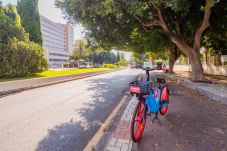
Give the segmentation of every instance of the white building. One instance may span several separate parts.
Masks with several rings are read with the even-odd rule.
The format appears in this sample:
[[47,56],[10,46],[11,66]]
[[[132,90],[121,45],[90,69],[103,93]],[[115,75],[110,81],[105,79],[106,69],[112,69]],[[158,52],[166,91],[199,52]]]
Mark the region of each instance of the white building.
[[72,52],[74,43],[74,34],[73,27],[69,24],[63,24],[55,23],[48,19],[42,16],[41,17],[41,28],[43,39],[43,47],[45,51],[45,55],[48,61],[49,67],[52,68],[61,68],[63,64],[67,63]]

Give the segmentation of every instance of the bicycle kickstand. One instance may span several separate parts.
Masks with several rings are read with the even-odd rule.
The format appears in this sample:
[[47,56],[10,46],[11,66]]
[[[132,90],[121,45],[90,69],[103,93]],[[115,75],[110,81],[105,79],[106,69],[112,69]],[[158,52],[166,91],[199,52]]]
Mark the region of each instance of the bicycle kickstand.
[[159,118],[158,117],[158,112],[156,112],[155,115],[154,119],[152,121],[152,125],[156,119],[157,120],[158,120],[159,123],[162,127],[162,124]]

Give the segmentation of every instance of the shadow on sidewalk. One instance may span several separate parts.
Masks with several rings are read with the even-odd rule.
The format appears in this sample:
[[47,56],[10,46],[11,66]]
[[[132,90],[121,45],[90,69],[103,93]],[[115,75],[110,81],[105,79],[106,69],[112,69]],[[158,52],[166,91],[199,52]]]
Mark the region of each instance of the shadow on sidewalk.
[[169,82],[170,89],[173,91],[170,100],[169,110],[165,116],[159,116],[162,123],[161,127],[157,122],[152,126],[150,125],[151,120],[149,117],[146,126],[142,140],[138,143],[133,145],[133,150],[146,151],[158,151],[156,150],[165,151],[226,151],[227,147],[227,105],[211,100],[204,96],[196,92],[176,84],[175,82]]

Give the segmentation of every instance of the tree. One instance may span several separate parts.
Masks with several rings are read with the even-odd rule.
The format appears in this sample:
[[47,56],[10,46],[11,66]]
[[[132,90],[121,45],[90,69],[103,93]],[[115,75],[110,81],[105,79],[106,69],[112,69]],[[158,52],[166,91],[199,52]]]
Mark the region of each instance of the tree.
[[[142,0],[144,1],[136,0],[130,0],[126,1],[120,0],[111,0],[95,1],[85,0],[81,1],[57,0],[56,5],[61,8],[69,19],[83,24],[88,31],[87,35],[94,38],[101,45],[110,45],[113,47],[119,47],[127,49],[136,45],[131,45],[133,41],[132,37],[134,36],[139,37],[144,40],[149,39],[154,40],[149,37],[160,35],[166,36],[172,44],[176,45],[181,52],[188,57],[191,63],[193,77],[195,81],[205,81],[200,56],[200,52],[201,42],[203,35],[208,29],[208,27],[215,24],[215,19],[210,22],[211,10],[224,11],[217,8],[216,4],[226,5],[225,0],[209,0],[197,1],[183,0],[179,1],[173,0]],[[156,34],[152,33],[156,32]]]
[[7,45],[0,45],[0,78],[3,77],[16,77],[25,76],[30,74],[34,74],[45,70],[49,67],[48,66],[46,59],[45,59],[43,54],[43,50],[40,45],[30,41],[21,41],[15,38],[11,39]]
[[120,60],[125,60],[125,56],[124,53],[120,53]]
[[[217,9],[214,9],[210,19],[211,21],[216,23],[211,26],[210,26],[209,30],[206,32],[202,41],[202,46],[204,46],[206,50],[206,53],[208,53],[212,55],[217,54],[227,54],[227,20],[226,22],[227,16],[227,3],[226,3],[223,5],[222,3],[218,3],[216,6]],[[220,10],[225,10],[223,11],[218,11]]]
[[76,40],[75,47],[72,54],[71,59],[79,60],[80,59],[88,60],[88,58],[90,54],[88,49],[86,49],[86,41],[82,40],[78,40],[77,42]]
[[119,62],[120,60],[120,55],[118,50],[117,53],[117,60],[115,61]]
[[40,17],[38,9],[38,0],[18,0],[17,5],[17,9],[20,16],[22,25],[27,33],[29,33],[29,38],[30,40],[35,42],[41,45],[42,45],[42,38],[40,22]]
[[166,49],[168,49],[168,53],[169,57],[168,58],[170,71],[168,72],[173,73],[173,70],[175,62],[179,59],[182,54],[176,46],[171,46],[173,47],[170,46]]
[[20,40],[25,40],[27,37],[27,35],[24,30],[20,23],[20,21],[19,17],[16,13],[16,8],[14,6],[10,5],[9,5],[5,7],[0,7],[0,13],[1,11],[0,20],[1,20],[0,23],[0,43],[3,44],[7,44],[10,39],[14,37],[15,37]]
[[90,58],[93,58],[91,59],[94,64],[105,64],[103,63],[108,64],[112,64],[117,63],[117,57],[113,52],[107,51],[96,51],[94,52],[90,55]]
[[128,62],[124,59],[122,60],[121,60],[117,63],[122,66],[127,66],[128,64]]
[[130,59],[130,63],[133,64],[142,64],[144,61],[141,56],[141,54],[137,53],[134,52],[131,56]]
[[20,19],[18,15],[17,14],[16,9],[15,7],[11,5],[4,7],[0,6],[0,61],[0,78],[5,77],[13,77],[24,76],[29,74],[33,74],[47,69],[48,67],[47,61],[44,57],[43,50],[40,45],[30,41],[28,37],[20,23]]

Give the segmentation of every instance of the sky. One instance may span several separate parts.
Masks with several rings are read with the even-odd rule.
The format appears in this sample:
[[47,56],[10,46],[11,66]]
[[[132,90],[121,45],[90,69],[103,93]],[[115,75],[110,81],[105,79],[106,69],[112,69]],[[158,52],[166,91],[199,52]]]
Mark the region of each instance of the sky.
[[[40,15],[44,16],[54,22],[59,23],[65,23],[67,22],[63,19],[63,15],[61,10],[55,7],[55,0],[39,0],[39,6],[38,4],[39,10]],[[74,28],[74,40],[81,39],[83,39],[83,34],[84,28],[80,25],[75,25]],[[17,1],[18,0],[2,0],[4,6],[10,3],[14,5],[16,5]]]
[[[59,23],[66,23],[66,20],[63,19],[63,15],[61,10],[55,7],[57,6],[53,5],[55,4],[55,0],[39,0],[39,6],[38,4],[39,10],[40,15],[41,15],[49,19],[54,22]],[[84,35],[83,33],[84,29],[81,25],[75,25],[74,28],[74,40],[81,39],[83,39]],[[4,6],[10,3],[16,6],[17,0],[2,0],[2,2],[3,6]],[[129,60],[131,55],[131,53],[129,52],[125,52],[124,51],[126,60]]]

